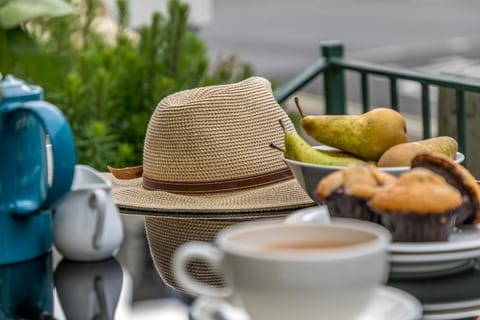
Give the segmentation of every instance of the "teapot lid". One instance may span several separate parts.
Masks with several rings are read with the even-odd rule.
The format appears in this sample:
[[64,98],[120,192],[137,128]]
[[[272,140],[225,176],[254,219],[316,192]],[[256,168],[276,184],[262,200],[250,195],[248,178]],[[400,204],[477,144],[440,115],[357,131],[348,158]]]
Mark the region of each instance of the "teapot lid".
[[2,80],[0,75],[0,103],[9,102],[19,102],[33,100],[39,100],[43,98],[43,89],[38,86],[29,84],[22,80],[11,75],[6,75]]

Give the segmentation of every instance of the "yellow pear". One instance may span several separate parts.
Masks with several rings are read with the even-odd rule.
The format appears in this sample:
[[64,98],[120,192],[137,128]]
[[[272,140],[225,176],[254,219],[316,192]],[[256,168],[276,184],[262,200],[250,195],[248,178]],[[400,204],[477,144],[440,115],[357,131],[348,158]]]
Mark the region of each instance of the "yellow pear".
[[394,146],[385,151],[376,164],[380,167],[410,166],[413,158],[417,155],[423,153],[430,153],[434,152],[444,154],[453,160],[458,150],[458,143],[454,138],[447,136],[440,136],[432,138],[400,144]]
[[[285,135],[285,144],[284,157],[289,159],[307,163],[324,165],[339,166],[348,166],[353,163],[361,163],[366,162],[361,159],[345,152],[331,151],[324,151],[316,149],[301,137],[298,133],[286,131],[281,121],[280,123],[284,129]],[[276,147],[273,144],[272,147]]]
[[302,116],[301,125],[306,133],[320,143],[351,153],[366,160],[377,161],[384,152],[391,147],[398,144],[408,142],[406,131],[406,122],[403,116],[398,112],[389,108],[377,108],[359,115],[318,115]]

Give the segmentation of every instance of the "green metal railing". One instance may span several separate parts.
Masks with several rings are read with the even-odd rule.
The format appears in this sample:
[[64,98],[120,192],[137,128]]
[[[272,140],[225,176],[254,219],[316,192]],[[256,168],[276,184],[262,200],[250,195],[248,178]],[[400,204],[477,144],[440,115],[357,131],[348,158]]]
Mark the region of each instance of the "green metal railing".
[[434,86],[455,89],[456,96],[457,138],[460,152],[466,155],[466,124],[465,101],[465,91],[480,92],[480,80],[462,77],[446,75],[430,74],[399,67],[392,67],[363,62],[345,58],[342,43],[337,41],[322,42],[321,49],[323,56],[316,61],[283,87],[274,95],[279,103],[283,102],[318,76],[323,75],[326,110],[326,114],[346,114],[345,69],[360,73],[361,97],[363,112],[368,111],[370,107],[369,98],[369,76],[379,76],[388,80],[390,88],[390,101],[391,107],[399,112],[399,102],[397,84],[399,80],[406,80],[418,82],[421,86],[421,108],[423,131],[423,138],[431,138],[431,120],[429,87]]

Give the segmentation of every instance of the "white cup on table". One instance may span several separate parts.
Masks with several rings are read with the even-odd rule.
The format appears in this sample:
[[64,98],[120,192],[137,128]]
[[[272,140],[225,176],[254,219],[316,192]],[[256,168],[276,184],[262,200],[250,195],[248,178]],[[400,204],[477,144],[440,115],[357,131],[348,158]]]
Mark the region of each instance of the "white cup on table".
[[[380,226],[369,222],[347,220],[343,223],[327,224],[286,224],[279,220],[270,221],[239,223],[220,232],[216,239],[216,244],[200,242],[190,242],[179,247],[173,258],[173,263],[176,280],[184,289],[195,295],[227,298],[233,301],[239,301],[253,319],[258,320],[324,319],[347,320],[355,319],[369,304],[374,296],[375,290],[387,281],[389,268],[387,250],[391,240],[390,232]],[[189,262],[198,259],[203,260],[225,277],[226,287],[220,288],[212,287],[191,277],[188,271]]]
[[111,183],[96,170],[86,165],[77,164],[70,192],[60,200],[55,209],[54,218],[54,245],[64,258],[75,261],[96,261],[110,258],[118,252],[123,240],[123,226],[118,207],[114,204],[111,194]]

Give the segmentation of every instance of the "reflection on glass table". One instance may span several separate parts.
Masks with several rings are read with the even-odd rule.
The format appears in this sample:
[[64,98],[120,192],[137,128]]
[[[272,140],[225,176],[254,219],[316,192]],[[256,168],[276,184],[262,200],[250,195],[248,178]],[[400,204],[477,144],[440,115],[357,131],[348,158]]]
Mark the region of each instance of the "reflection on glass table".
[[[121,319],[202,320],[251,320],[244,311],[234,307],[223,301],[201,297],[195,300],[157,283],[154,291],[151,287],[149,292],[155,292],[149,298],[143,292],[143,298],[135,300],[134,281],[128,269],[116,258],[89,263],[64,260],[54,252],[33,260],[22,263],[0,267],[0,319],[7,319]],[[424,307],[424,320],[459,319],[475,320],[480,314],[480,269],[474,268],[465,272],[449,276],[425,279],[412,279],[390,280],[388,285],[409,292],[418,298]],[[143,290],[138,285],[135,290]]]
[[133,302],[133,285],[128,270],[123,267],[116,258],[95,262],[73,262],[60,258],[54,253],[50,253],[41,257],[25,262],[0,267],[0,319],[4,320],[23,319],[33,320],[42,319],[87,319],[91,320],[130,319],[154,319],[188,320],[188,300],[183,300],[177,295],[164,295],[158,298]]
[[[72,319],[76,318],[87,319],[114,319],[114,315],[117,307],[122,289],[123,281],[123,273],[122,268],[116,259],[109,259],[90,263],[79,263],[66,260],[62,260],[56,267],[54,275],[54,280],[56,292],[63,314],[66,319]],[[55,310],[58,315],[60,310]]]
[[410,293],[414,294],[421,303],[423,307],[425,320],[460,319],[480,319],[480,269],[478,263],[475,267],[463,272],[452,275],[433,278],[419,279],[418,278],[412,279],[391,280],[389,284]]
[[51,254],[46,256],[21,263],[0,266],[0,319],[50,319],[53,313],[53,280],[52,263]]
[[[201,297],[196,299],[178,292],[164,284],[155,268],[151,259],[144,231],[143,217],[124,217],[125,240],[118,254],[113,258],[102,261],[87,263],[64,260],[56,251],[39,258],[22,263],[0,266],[0,319],[112,319],[121,320],[126,319],[199,320],[251,320],[245,312],[228,304],[224,301]],[[480,270],[476,267],[455,274],[438,277],[407,279],[392,278],[386,285],[398,288],[415,296],[422,304],[424,312],[424,320],[467,320],[476,320],[480,315]]]
[[182,299],[180,295],[171,295],[166,292],[162,293],[162,289],[159,285],[156,297],[134,301],[134,284],[129,271],[121,264],[117,258],[113,258],[95,262],[77,262],[61,259],[54,268],[54,300],[53,317],[58,320],[67,319],[100,319],[105,320],[116,319],[120,320],[133,319],[158,319],[185,320],[189,319],[188,299]]

